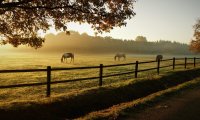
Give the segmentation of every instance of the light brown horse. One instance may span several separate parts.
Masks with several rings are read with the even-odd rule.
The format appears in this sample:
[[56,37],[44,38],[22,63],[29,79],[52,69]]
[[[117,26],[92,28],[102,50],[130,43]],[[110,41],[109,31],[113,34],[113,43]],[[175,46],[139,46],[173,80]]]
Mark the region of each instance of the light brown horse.
[[67,58],[71,58],[70,64],[73,60],[74,63],[74,54],[72,53],[64,53],[61,58],[61,61],[63,64],[64,60],[67,64]]
[[114,58],[116,62],[117,57],[119,62],[121,57],[122,58],[124,59],[122,60],[126,60],[126,55],[123,53],[117,53]]

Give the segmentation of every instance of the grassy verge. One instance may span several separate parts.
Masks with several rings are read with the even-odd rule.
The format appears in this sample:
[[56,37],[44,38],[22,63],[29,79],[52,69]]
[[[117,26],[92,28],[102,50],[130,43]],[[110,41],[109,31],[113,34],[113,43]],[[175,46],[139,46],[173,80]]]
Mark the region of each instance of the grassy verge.
[[[125,110],[126,106],[130,108],[138,102],[139,103],[146,100],[138,99],[149,95],[153,93],[173,87],[185,82],[187,82],[199,77],[200,77],[200,69],[192,69],[194,70],[179,71],[173,72],[161,77],[153,78],[149,77],[149,78],[133,80],[127,80],[126,82],[120,83],[113,85],[108,85],[100,88],[96,87],[86,90],[75,92],[70,93],[72,94],[60,96],[55,96],[49,99],[41,99],[37,98],[37,100],[27,101],[20,101],[8,103],[0,103],[0,119],[20,119],[39,120],[43,119],[54,120],[63,120],[67,118],[71,119],[79,117],[87,114],[91,112],[96,111],[102,110],[111,107],[109,112],[107,111],[91,113],[89,116],[83,119],[95,119],[93,118],[101,119],[101,117],[115,117],[119,115],[119,111]],[[116,106],[113,107],[111,106],[119,104],[123,102],[125,107],[121,107],[121,110],[115,109]],[[129,101],[134,101],[133,103]]]
[[127,116],[125,115],[129,113],[130,110],[132,113],[135,112],[137,113],[137,111],[146,108],[144,107],[152,106],[152,105],[157,103],[158,102],[166,99],[166,98],[175,94],[177,94],[184,90],[192,89],[199,86],[200,84],[200,78],[196,78],[196,79],[186,82],[183,83],[174,87],[169,88],[165,90],[160,91],[149,95],[145,97],[141,98],[128,102],[121,103],[117,105],[115,105],[109,108],[103,110],[92,112],[82,117],[76,118],[78,120],[97,120],[112,119],[116,119],[120,117]]

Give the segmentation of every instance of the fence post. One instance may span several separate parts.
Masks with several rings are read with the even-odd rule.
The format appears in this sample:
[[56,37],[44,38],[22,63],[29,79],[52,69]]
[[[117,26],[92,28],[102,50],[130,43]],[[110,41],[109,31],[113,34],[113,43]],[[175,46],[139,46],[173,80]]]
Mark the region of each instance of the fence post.
[[51,86],[51,66],[47,66],[47,87],[46,96],[49,97],[50,97],[51,88],[50,84]]
[[160,63],[160,59],[158,59],[157,66],[157,72],[159,75]]
[[175,57],[173,57],[173,71],[175,68]]
[[99,79],[99,86],[102,86],[103,73],[103,64],[100,64]]
[[138,70],[138,61],[136,61],[135,68],[135,78],[137,78]]
[[194,67],[196,67],[196,57],[194,57]]
[[185,68],[186,70],[187,62],[187,57],[185,57]]

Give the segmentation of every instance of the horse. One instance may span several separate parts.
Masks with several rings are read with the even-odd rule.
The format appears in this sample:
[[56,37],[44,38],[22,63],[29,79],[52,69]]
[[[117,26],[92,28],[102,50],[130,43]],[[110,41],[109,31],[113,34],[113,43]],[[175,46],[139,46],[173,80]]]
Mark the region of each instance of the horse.
[[156,61],[160,60],[160,62],[163,58],[163,55],[157,55],[156,57]]
[[67,58],[71,58],[70,64],[73,60],[74,63],[74,54],[72,53],[64,53],[61,58],[61,60],[62,64],[65,60],[67,64]]
[[117,53],[114,58],[116,62],[117,57],[118,58],[118,62],[122,56],[125,61],[126,59],[126,55],[123,53]]

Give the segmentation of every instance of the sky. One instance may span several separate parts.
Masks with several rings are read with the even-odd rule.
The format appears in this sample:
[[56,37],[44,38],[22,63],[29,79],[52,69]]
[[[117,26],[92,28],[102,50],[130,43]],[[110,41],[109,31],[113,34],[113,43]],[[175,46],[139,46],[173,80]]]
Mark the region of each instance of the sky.
[[[200,17],[200,0],[137,0],[139,1],[135,4],[135,8],[136,16],[131,19],[128,23],[126,28],[118,29],[117,29],[113,31],[109,35],[119,38],[136,38],[136,36],[141,35],[145,36],[149,41],[154,41],[162,39],[167,40],[176,41],[185,43],[189,43],[193,35],[193,29],[192,27],[195,23],[198,17]],[[121,34],[115,34],[117,33],[123,33]]]
[[[119,28],[119,27],[115,28],[109,33],[104,33],[99,36],[110,36],[117,39],[126,39],[130,40],[130,39],[134,40],[137,36],[141,35],[146,37],[148,41],[167,40],[180,42],[189,44],[192,38],[193,34],[193,26],[196,22],[197,19],[200,18],[200,0],[137,0],[137,1],[134,6],[134,11],[136,12],[136,16],[129,20],[127,20],[127,25],[128,26]],[[89,34],[90,35],[94,35],[94,31],[90,28],[90,25],[86,24],[84,24],[80,25],[75,23],[71,23],[67,25],[70,30],[80,31],[78,32],[82,33],[85,32]],[[51,29],[50,31],[52,32],[55,30]]]

